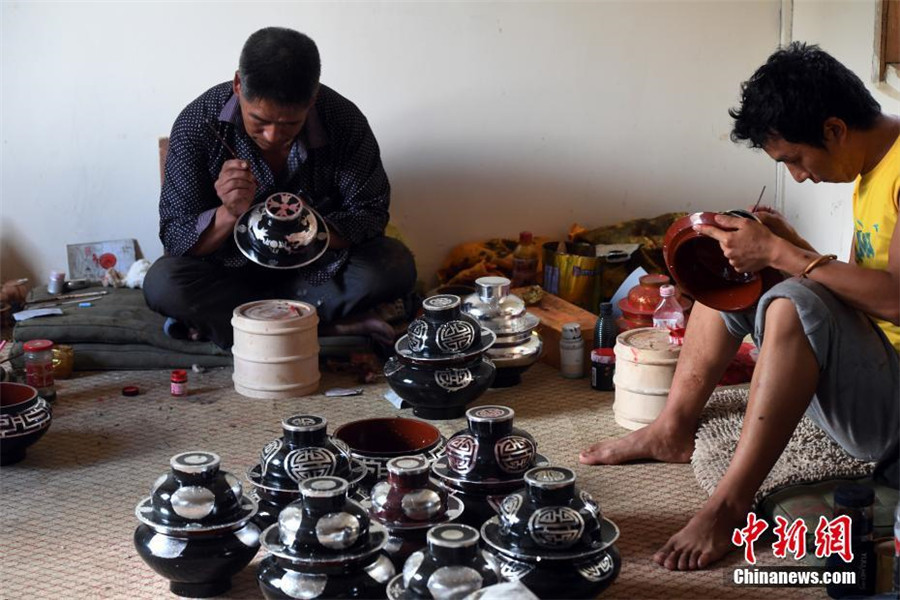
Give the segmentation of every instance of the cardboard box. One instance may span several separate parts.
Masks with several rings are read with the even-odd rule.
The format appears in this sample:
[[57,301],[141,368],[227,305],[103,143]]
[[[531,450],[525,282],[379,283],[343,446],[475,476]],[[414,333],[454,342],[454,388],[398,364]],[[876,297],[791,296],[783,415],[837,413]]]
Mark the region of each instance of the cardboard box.
[[[545,293],[539,304],[528,306],[527,310],[542,320],[537,330],[542,337],[544,346],[541,361],[558,369],[560,365],[560,353],[559,348],[562,326],[567,323],[576,322],[580,324],[585,346],[584,365],[585,375],[589,375],[591,366],[590,355],[593,345],[594,326],[596,322],[597,316],[590,312],[566,301],[552,294]],[[511,290],[513,294],[520,295],[516,290]]]

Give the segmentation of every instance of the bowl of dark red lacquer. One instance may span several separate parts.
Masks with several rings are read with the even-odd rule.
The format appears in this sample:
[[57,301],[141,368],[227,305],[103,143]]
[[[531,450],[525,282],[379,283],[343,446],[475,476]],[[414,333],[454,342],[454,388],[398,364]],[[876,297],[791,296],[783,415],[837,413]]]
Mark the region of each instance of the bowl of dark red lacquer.
[[730,265],[717,240],[693,230],[695,225],[705,225],[728,230],[716,222],[715,217],[720,214],[758,220],[754,214],[743,210],[734,210],[723,213],[707,212],[696,212],[677,219],[666,232],[663,250],[666,266],[677,284],[683,291],[705,306],[725,312],[740,312],[754,306],[764,292],[783,279],[781,273],[769,267],[755,273],[740,273]]

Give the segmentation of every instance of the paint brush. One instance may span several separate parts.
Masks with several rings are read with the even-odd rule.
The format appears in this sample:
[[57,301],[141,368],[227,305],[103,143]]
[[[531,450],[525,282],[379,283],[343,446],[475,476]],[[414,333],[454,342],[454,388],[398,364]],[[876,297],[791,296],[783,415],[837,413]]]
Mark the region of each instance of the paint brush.
[[238,159],[239,158],[234,150],[225,140],[219,133],[211,122],[207,122],[207,124],[210,129],[216,137],[223,145],[227,149],[234,159]]
[[756,202],[750,212],[754,214],[757,210],[763,197],[764,193],[766,189],[766,186],[764,185]]

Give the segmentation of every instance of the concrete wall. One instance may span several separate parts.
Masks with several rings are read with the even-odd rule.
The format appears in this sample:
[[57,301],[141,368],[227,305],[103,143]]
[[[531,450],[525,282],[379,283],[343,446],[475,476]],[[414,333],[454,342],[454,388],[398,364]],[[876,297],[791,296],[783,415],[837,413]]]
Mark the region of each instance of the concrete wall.
[[303,30],[320,43],[324,81],[357,103],[370,119],[394,187],[392,216],[419,258],[422,277],[428,281],[448,249],[460,242],[494,236],[514,236],[523,228],[547,236],[562,236],[573,221],[591,227],[672,210],[725,209],[751,205],[764,183],[773,194],[777,169],[766,156],[730,143],[727,109],[737,103],[739,86],[779,43],[780,0],[741,2],[445,3],[186,3],[52,3],[6,2],[2,3],[2,179],[0,191],[0,278],[30,276],[43,284],[50,269],[66,266],[65,244],[134,237],[148,259],[162,254],[157,235],[158,170],[157,137],[167,134],[179,110],[209,86],[232,77],[242,43],[252,31],[272,23]]
[[[811,1],[794,2],[792,39],[818,44],[852,70],[864,81],[885,112],[900,114],[900,91],[873,82],[873,54],[877,7],[881,0],[847,0],[839,2]],[[783,206],[785,214],[801,234],[821,253],[837,253],[841,260],[848,260],[852,241],[852,200],[853,184],[814,184],[810,182],[798,184],[787,173],[784,182]]]

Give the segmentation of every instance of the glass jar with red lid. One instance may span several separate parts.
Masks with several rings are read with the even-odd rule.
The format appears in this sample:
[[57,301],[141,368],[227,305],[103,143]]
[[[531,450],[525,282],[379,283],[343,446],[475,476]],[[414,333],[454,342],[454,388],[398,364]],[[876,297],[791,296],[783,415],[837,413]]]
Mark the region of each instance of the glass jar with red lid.
[[56,399],[56,392],[53,369],[53,357],[52,352],[54,345],[53,341],[42,339],[36,339],[23,344],[26,376],[26,383],[37,389],[39,395],[50,402]]

